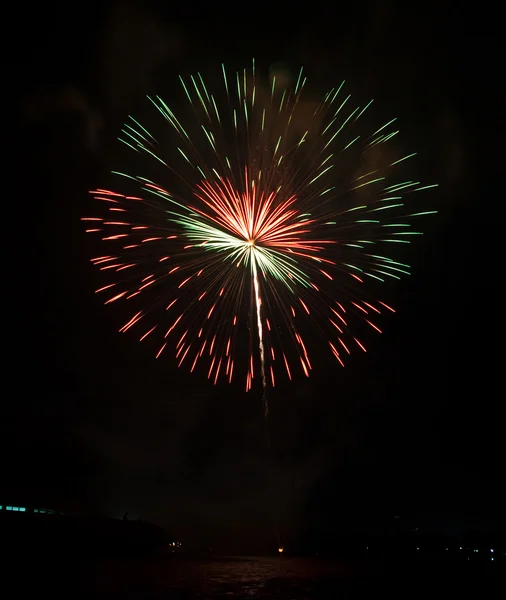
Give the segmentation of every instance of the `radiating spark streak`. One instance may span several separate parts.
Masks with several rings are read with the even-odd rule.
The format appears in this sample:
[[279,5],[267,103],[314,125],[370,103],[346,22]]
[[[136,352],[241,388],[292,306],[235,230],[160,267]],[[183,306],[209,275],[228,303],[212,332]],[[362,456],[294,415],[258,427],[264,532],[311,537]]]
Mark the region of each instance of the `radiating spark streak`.
[[158,359],[159,357],[162,353],[166,346],[166,343],[164,343],[157,353],[155,358]]
[[119,299],[123,297],[128,292],[122,292],[120,293],[106,301],[105,304],[108,304],[114,302]]
[[386,308],[392,312],[395,312],[395,310],[383,302],[381,300],[379,303],[381,304]]
[[378,327],[368,320],[366,318],[366,322],[377,331],[380,333],[382,333],[382,332]]
[[155,324],[148,332],[147,332],[141,337],[139,341],[143,341],[144,339],[148,337],[148,335],[154,331],[157,327]]
[[105,290],[110,288],[116,285],[116,284],[113,283],[102,287],[96,290],[95,293],[98,293]]
[[355,341],[360,348],[365,352],[366,352],[366,349],[360,341],[356,338],[354,338]]

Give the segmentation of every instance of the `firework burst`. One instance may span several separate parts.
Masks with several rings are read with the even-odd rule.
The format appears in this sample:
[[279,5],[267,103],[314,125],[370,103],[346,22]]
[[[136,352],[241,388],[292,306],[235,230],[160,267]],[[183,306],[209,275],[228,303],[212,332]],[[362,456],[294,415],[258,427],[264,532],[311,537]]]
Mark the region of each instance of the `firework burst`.
[[[142,176],[112,171],[120,181],[114,191],[100,188],[91,192],[103,207],[100,216],[83,218],[88,232],[101,237],[106,251],[91,261],[109,278],[97,291],[107,304],[121,301],[133,305],[131,316],[119,331],[135,331],[140,341],[153,340],[156,358],[172,348],[178,364],[192,370],[204,367],[212,382],[243,377],[248,391],[255,376],[266,386],[275,385],[277,376],[292,378],[298,370],[309,377],[315,345],[325,345],[341,366],[352,350],[364,351],[364,327],[380,333],[378,318],[393,308],[378,299],[373,286],[409,274],[409,266],[395,258],[393,252],[419,233],[411,229],[413,219],[436,212],[423,205],[423,191],[432,188],[403,174],[416,154],[398,151],[396,119],[371,129],[366,127],[372,101],[362,107],[353,106],[343,84],[329,91],[318,105],[303,100],[305,79],[301,70],[293,88],[280,89],[274,78],[265,86],[253,68],[229,76],[223,67],[220,84],[208,89],[199,73],[181,82],[186,104],[177,114],[159,97],[149,98],[164,125],[162,142],[131,116],[124,126],[120,140],[140,156],[135,168],[145,171]],[[248,350],[239,342],[248,338]]]

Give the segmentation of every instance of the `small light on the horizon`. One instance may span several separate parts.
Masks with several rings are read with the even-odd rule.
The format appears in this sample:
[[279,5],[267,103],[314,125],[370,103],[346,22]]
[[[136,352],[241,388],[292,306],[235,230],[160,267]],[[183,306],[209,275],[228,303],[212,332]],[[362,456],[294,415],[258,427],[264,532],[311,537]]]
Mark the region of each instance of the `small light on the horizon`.
[[491,557],[491,561],[494,561],[494,557]]
[[460,547],[460,550],[462,550],[462,547]]
[[492,553],[495,551],[492,549],[490,549],[490,552]]
[[279,554],[283,553],[284,549],[283,547],[278,547],[278,553],[281,553]]

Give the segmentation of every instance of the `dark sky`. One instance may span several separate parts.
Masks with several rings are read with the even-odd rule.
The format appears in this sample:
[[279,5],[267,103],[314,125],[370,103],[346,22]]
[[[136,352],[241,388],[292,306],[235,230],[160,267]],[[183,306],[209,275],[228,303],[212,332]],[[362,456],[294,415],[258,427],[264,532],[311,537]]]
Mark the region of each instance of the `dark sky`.
[[[433,511],[491,517],[505,502],[501,370],[500,222],[499,129],[504,126],[493,15],[445,14],[436,3],[406,4],[385,1],[284,10],[242,5],[236,13],[221,14],[215,5],[191,15],[174,14],[168,3],[76,3],[31,13],[9,55],[10,95],[17,100],[13,119],[3,113],[15,136],[8,146],[15,163],[6,177],[15,183],[4,214],[15,208],[5,251],[16,272],[4,290],[7,357],[0,462],[4,493],[76,510],[92,510],[116,516],[125,511],[167,525],[189,539],[260,544],[273,538],[271,521],[280,521],[283,531],[303,536],[339,527],[354,515]],[[79,219],[88,209],[88,190],[99,185],[117,148],[116,136],[126,115],[142,106],[145,93],[170,93],[170,83],[179,72],[212,67],[223,61],[249,61],[253,55],[265,63],[304,64],[311,79],[331,84],[344,78],[400,118],[403,132],[414,139],[424,162],[424,180],[437,180],[439,217],[426,227],[424,239],[409,250],[414,275],[396,288],[394,300],[398,311],[366,355],[356,357],[346,370],[336,370],[323,360],[313,377],[271,393],[271,462],[267,465],[260,398],[231,387],[211,387],[205,379],[176,370],[169,360],[157,362],[137,344],[118,334],[119,317],[98,302],[93,293],[97,280]]]

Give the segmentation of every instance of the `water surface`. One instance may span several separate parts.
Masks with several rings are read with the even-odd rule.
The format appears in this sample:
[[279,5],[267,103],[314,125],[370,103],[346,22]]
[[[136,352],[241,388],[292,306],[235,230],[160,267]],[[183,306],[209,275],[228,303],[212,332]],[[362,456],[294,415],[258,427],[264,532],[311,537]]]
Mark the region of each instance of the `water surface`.
[[496,571],[460,562],[400,563],[309,559],[281,557],[225,557],[217,559],[199,561],[162,559],[103,561],[82,566],[80,587],[89,597],[109,599],[115,598],[186,599],[232,599],[236,598],[270,600],[356,599],[397,598],[409,599],[464,598],[485,597],[487,586],[492,590],[496,587]]

